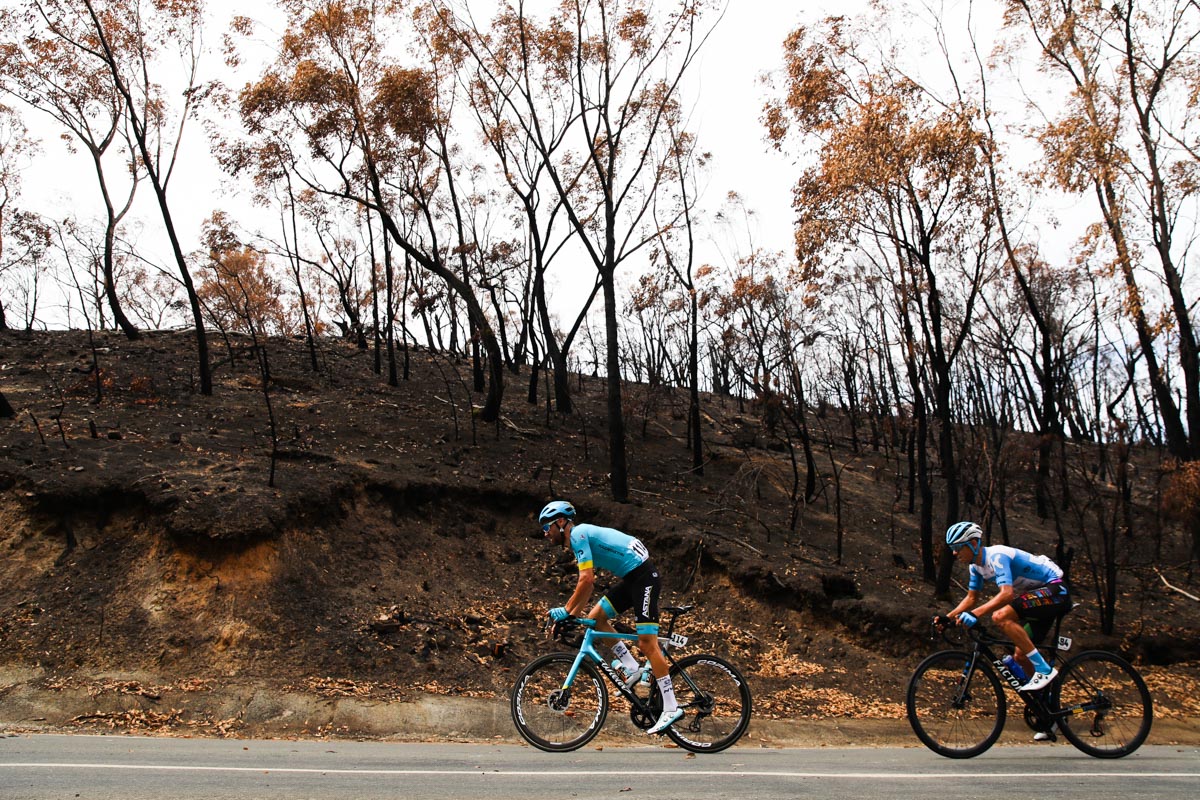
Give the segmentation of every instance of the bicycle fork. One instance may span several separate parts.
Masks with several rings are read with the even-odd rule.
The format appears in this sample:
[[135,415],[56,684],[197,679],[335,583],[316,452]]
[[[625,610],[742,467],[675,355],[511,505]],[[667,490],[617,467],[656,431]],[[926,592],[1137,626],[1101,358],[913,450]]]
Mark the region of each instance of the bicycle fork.
[[970,700],[970,694],[969,687],[974,673],[977,669],[977,665],[979,654],[976,652],[970,655],[963,667],[959,684],[958,690],[952,702],[952,707],[957,710],[962,710]]

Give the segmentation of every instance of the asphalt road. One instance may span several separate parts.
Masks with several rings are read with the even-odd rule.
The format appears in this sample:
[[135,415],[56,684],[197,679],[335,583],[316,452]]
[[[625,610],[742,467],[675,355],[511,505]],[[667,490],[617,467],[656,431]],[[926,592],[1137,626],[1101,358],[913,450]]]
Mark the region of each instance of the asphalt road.
[[1000,796],[1051,798],[1195,798],[1200,792],[1200,747],[1147,746],[1123,760],[1095,760],[1064,744],[998,747],[971,761],[946,760],[922,748],[736,748],[721,754],[697,757],[669,747],[588,747],[570,754],[547,754],[522,745],[410,744],[379,742],[184,739],[38,734],[0,738],[0,799],[82,798],[86,800],[300,798],[372,799],[377,798],[472,798],[536,800],[543,798],[722,798],[898,798],[993,798]]

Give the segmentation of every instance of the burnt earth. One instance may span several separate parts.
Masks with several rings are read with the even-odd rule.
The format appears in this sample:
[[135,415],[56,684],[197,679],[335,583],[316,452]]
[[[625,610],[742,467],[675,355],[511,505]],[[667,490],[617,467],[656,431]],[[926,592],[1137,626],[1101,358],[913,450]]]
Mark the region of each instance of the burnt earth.
[[[322,341],[315,373],[303,341],[271,340],[267,346],[278,449],[271,486],[271,431],[260,375],[249,339],[213,337],[214,394],[196,394],[193,334],[156,331],[133,343],[113,333],[0,331],[0,389],[18,414],[0,424],[0,667],[38,670],[46,687],[93,684],[114,673],[147,673],[173,685],[251,680],[294,691],[396,697],[427,693],[492,697],[507,693],[514,669],[549,647],[541,622],[575,585],[570,553],[551,550],[536,523],[536,512],[549,498],[570,498],[586,520],[622,529],[645,540],[665,575],[664,604],[697,604],[681,626],[696,647],[717,650],[742,666],[752,682],[760,717],[901,717],[906,676],[931,645],[926,620],[954,601],[936,599],[918,573],[917,522],[897,488],[895,458],[866,446],[854,454],[841,419],[830,411],[813,422],[825,464],[832,453],[842,471],[843,556],[838,563],[833,483],[789,525],[786,497],[791,471],[752,403],[706,396],[704,434],[708,451],[703,476],[690,471],[683,392],[626,385],[632,500],[615,504],[608,490],[603,378],[573,378],[578,414],[563,416],[526,401],[529,370],[511,375],[499,423],[479,422],[468,362],[422,351],[411,353],[411,378],[393,387],[373,371],[374,353],[337,340]],[[1182,534],[1170,530],[1148,558],[1149,542],[1125,542],[1118,636],[1102,637],[1084,567],[1077,561],[1076,593],[1083,602],[1066,625],[1077,641],[1121,649],[1145,672],[1163,714],[1197,717],[1195,679],[1200,670],[1200,606],[1163,583],[1198,593]],[[1020,486],[1010,508],[1013,543],[1034,551],[1053,551],[1053,528],[1033,515],[1030,485]],[[1154,499],[1138,498],[1148,516]]]

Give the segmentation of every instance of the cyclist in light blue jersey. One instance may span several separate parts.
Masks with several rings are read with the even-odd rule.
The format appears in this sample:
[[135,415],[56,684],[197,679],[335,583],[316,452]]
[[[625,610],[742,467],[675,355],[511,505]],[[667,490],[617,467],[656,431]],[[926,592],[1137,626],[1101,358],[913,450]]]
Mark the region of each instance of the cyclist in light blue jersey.
[[[610,633],[616,632],[609,620],[629,608],[635,609],[635,625],[638,636],[638,647],[648,659],[662,697],[662,712],[647,734],[660,734],[682,717],[674,692],[668,664],[658,644],[658,600],[662,581],[642,541],[615,529],[574,522],[576,511],[569,502],[553,501],[539,513],[539,521],[547,538],[556,546],[569,546],[574,553],[579,571],[576,587],[565,605],[549,610],[549,617],[556,622],[572,616],[587,616],[596,621],[595,629]],[[587,614],[587,606],[593,593],[596,568],[605,569],[619,578],[619,582]],[[637,661],[624,642],[618,641],[613,647],[613,654],[619,659],[629,685],[638,680],[640,669]]]
[[[990,613],[993,621],[1015,645],[1015,657],[1025,673],[1034,672],[1028,682],[1020,688],[1024,691],[1039,690],[1049,685],[1057,673],[1038,651],[1029,631],[1024,627],[1027,620],[1037,631],[1036,638],[1044,636],[1053,620],[1071,608],[1070,594],[1061,568],[1047,557],[1006,546],[995,545],[984,547],[981,542],[982,532],[977,524],[963,521],[951,526],[947,531],[946,543],[959,562],[970,566],[967,596],[947,615],[968,628],[984,615]],[[979,605],[979,592],[985,582],[995,583],[998,590],[996,596]]]

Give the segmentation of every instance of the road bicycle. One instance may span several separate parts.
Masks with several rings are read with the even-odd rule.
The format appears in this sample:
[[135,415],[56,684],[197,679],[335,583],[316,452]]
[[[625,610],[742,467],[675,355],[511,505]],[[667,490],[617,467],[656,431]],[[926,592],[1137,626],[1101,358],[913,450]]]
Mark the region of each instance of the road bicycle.
[[[556,636],[580,627],[584,631],[577,652],[556,652],[541,656],[528,663],[518,675],[511,696],[511,716],[522,738],[544,751],[565,752],[580,748],[597,736],[608,714],[610,701],[606,680],[629,702],[631,723],[645,731],[656,722],[662,708],[662,697],[651,674],[646,698],[636,692],[637,681],[627,682],[595,649],[600,640],[623,640],[636,644],[637,634],[596,631],[594,619],[571,617],[556,625]],[[715,753],[732,746],[747,730],[751,714],[751,694],[748,684],[737,668],[724,659],[710,654],[693,654],[676,660],[672,651],[687,645],[688,638],[674,632],[676,621],[695,606],[665,607],[663,611],[670,616],[665,635],[659,637],[660,646],[668,662],[676,698],[685,715],[665,731],[672,741],[692,752]],[[649,671],[648,661],[640,669]]]
[[[1115,653],[1099,650],[1086,651],[1060,662],[1059,651],[1070,650],[1071,639],[1059,636],[1060,617],[1056,622],[1051,646],[1040,649],[1051,666],[1058,662],[1059,674],[1049,686],[1033,692],[1019,691],[1023,681],[1017,678],[994,648],[1012,648],[1008,639],[994,637],[980,623],[966,630],[972,645],[964,649],[943,650],[930,655],[919,664],[909,681],[906,698],[907,717],[918,738],[935,753],[952,758],[971,758],[988,750],[1002,734],[1007,714],[1006,687],[1016,692],[1024,704],[1024,720],[1031,729],[1054,739],[1056,728],[1080,751],[1097,758],[1119,758],[1134,752],[1147,739],[1153,720],[1152,699],[1143,679],[1133,666]],[[933,638],[940,636],[953,644],[948,631],[961,629],[943,617],[942,624],[935,620]]]

